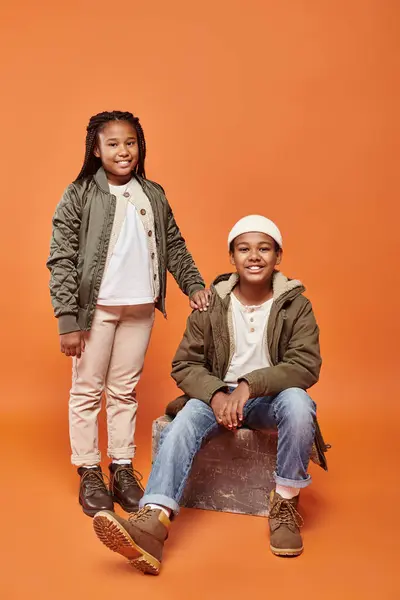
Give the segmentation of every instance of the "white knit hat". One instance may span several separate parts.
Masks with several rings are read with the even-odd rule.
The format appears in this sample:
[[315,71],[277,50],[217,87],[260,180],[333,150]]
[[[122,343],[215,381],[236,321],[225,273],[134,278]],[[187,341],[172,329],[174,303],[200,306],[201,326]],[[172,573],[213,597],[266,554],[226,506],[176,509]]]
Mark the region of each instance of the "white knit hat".
[[277,226],[270,220],[264,216],[256,215],[248,215],[237,222],[230,231],[228,238],[228,250],[233,240],[240,235],[251,232],[257,232],[264,233],[268,235],[277,242],[281,249],[282,247],[282,236]]

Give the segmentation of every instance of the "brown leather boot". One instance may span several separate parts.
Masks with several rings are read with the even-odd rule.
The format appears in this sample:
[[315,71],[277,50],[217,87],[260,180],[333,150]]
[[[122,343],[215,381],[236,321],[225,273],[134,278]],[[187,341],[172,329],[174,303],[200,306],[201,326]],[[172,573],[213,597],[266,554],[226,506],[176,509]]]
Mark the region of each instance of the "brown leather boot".
[[121,465],[114,463],[109,464],[110,476],[110,491],[114,501],[118,503],[125,511],[129,513],[138,511],[139,506],[139,502],[145,492],[140,482],[142,478],[141,474],[133,469],[132,464],[126,465]]
[[94,518],[93,524],[95,532],[101,542],[113,551],[118,553],[127,558],[134,567],[146,574],[158,575],[160,570],[162,554],[164,543],[168,536],[168,531],[170,524],[170,520],[162,510],[152,509],[145,507],[138,512],[129,515],[128,520],[124,519],[113,512],[101,511]]
[[78,467],[78,473],[81,477],[79,493],[79,501],[85,514],[92,517],[99,511],[104,510],[113,510],[114,507],[112,499],[104,481],[100,466],[95,468]]
[[302,538],[300,534],[300,528],[303,524],[302,518],[297,511],[299,495],[290,500],[282,498],[276,491],[272,491],[270,498],[269,527],[270,527],[270,548],[274,555],[281,556],[296,556],[302,553],[303,549]]

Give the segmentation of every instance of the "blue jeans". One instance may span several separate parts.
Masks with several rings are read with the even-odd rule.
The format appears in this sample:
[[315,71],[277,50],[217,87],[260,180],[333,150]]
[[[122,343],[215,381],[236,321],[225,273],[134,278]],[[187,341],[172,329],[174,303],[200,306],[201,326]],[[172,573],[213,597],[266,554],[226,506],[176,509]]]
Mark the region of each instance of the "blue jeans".
[[[297,388],[288,388],[274,397],[260,397],[249,400],[244,408],[244,426],[253,429],[269,429],[277,426],[278,434],[277,463],[275,477],[276,484],[302,489],[311,483],[311,478],[307,473],[308,464],[314,439],[316,408],[315,404],[304,390]],[[140,503],[141,507],[149,503],[159,504],[169,508],[176,514],[179,512],[179,505],[192,465],[193,460],[206,438],[218,432],[220,426],[217,422],[211,407],[199,399],[190,399],[176,417],[162,432],[159,447],[145,491]]]

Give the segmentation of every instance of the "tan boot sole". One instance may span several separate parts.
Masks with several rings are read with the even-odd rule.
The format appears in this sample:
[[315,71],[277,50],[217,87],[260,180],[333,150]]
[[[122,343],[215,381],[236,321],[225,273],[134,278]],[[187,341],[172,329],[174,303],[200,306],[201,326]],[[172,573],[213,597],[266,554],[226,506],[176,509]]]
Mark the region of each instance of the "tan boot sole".
[[303,547],[302,547],[298,549],[288,549],[276,548],[271,545],[270,544],[270,548],[273,554],[277,556],[296,556],[300,555],[303,551]]
[[111,550],[118,553],[127,558],[133,567],[146,574],[159,575],[161,563],[154,557],[138,546],[132,538],[112,515],[100,511],[93,519],[93,524],[95,532],[101,542]]

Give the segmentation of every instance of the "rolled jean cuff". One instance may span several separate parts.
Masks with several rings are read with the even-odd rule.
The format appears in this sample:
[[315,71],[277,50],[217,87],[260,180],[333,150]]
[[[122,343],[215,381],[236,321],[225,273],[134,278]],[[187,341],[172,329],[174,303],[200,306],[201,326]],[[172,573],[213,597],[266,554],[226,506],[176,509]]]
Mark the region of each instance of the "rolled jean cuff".
[[147,504],[156,504],[170,509],[176,516],[179,512],[180,508],[176,501],[171,498],[161,494],[145,494],[140,501],[139,508],[143,508]]
[[286,487],[299,488],[304,488],[311,484],[312,480],[311,476],[309,475],[308,474],[307,479],[298,480],[294,480],[281,477],[274,473],[274,475],[275,483]]
[[99,465],[101,461],[101,456],[100,452],[95,452],[95,453],[82,456],[74,455],[74,453],[71,457],[71,462],[74,466],[81,467]]
[[134,457],[135,453],[136,446],[129,446],[129,447],[114,449],[108,448],[107,450],[107,454],[109,458],[114,459],[130,459]]

